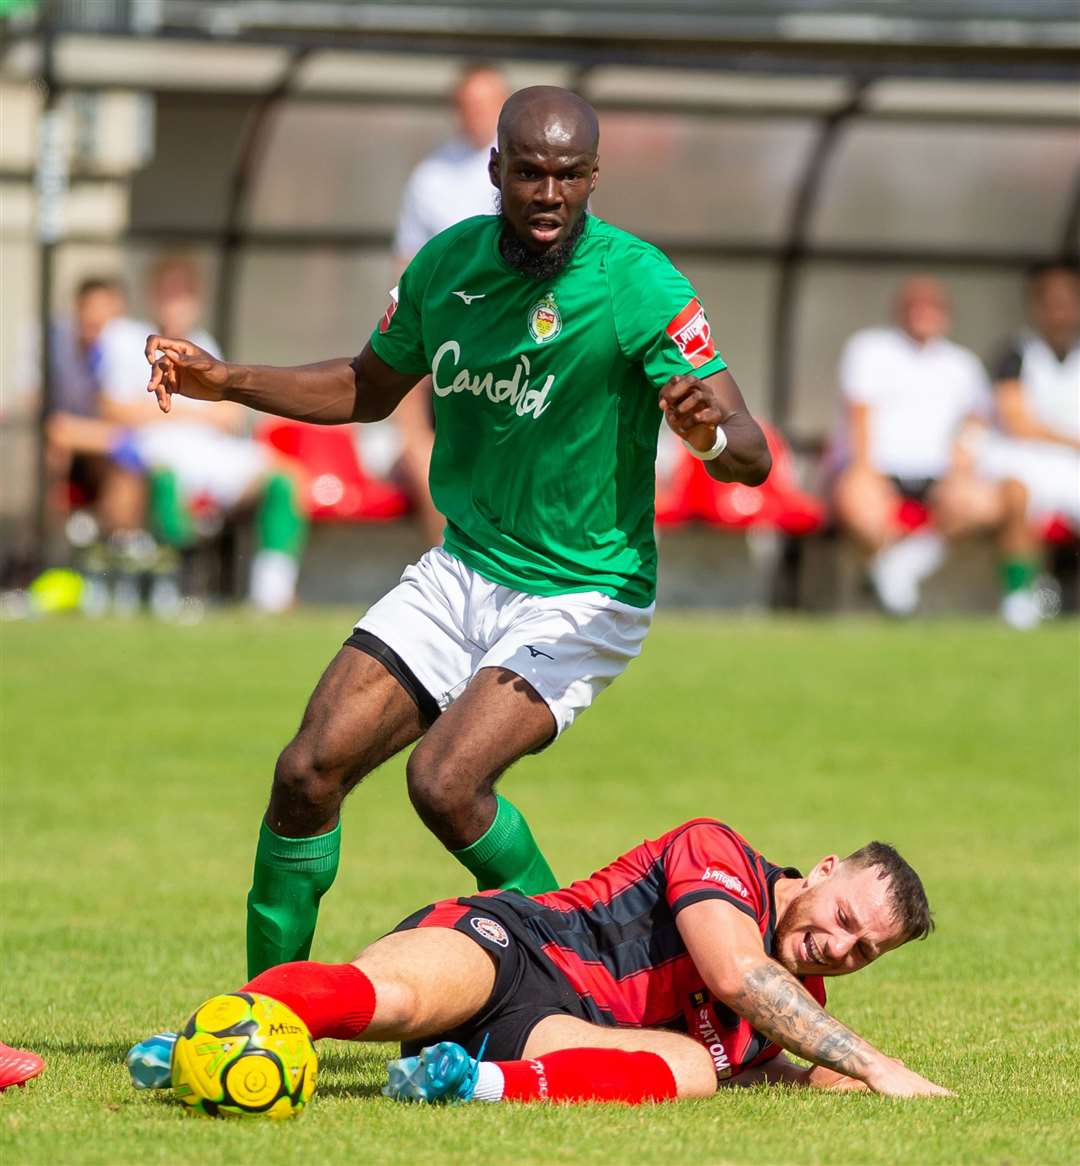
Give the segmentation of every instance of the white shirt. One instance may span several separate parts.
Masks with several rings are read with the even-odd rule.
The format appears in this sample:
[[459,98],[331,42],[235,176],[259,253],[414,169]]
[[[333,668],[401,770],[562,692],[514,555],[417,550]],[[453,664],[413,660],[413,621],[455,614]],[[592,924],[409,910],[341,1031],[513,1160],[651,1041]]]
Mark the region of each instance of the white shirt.
[[1033,333],[1024,337],[1020,349],[1022,359],[1020,378],[1023,384],[1026,403],[1034,416],[1046,427],[1071,437],[1080,438],[1080,346],[1076,346],[1061,361],[1045,341]]
[[495,189],[491,184],[488,172],[491,143],[478,149],[461,139],[452,139],[422,160],[413,171],[406,185],[394,242],[395,255],[411,258],[429,239],[458,222],[475,215],[495,213]]
[[963,421],[972,414],[986,416],[989,405],[989,382],[982,364],[972,352],[942,337],[920,345],[899,328],[870,328],[856,333],[847,341],[840,363],[840,387],[848,402],[869,406],[869,457],[871,465],[882,474],[906,478],[941,478],[951,463],[952,446]]
[[[146,404],[156,406],[156,400],[145,391],[151,372],[144,353],[146,338],[157,330],[148,322],[126,317],[111,320],[102,331],[99,341],[100,355],[99,380],[103,397],[120,404]],[[206,330],[194,330],[187,338],[216,357],[220,357],[220,349],[215,339]],[[174,396],[173,407],[183,413],[200,411],[213,404]]]

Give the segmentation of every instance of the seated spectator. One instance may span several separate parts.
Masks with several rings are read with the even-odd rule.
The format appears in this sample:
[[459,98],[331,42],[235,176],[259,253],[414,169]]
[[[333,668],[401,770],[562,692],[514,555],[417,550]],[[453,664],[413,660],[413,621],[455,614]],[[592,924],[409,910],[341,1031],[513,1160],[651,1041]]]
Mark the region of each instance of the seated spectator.
[[1001,436],[987,442],[979,463],[993,477],[1009,476],[1021,480],[1028,490],[1030,514],[1040,526],[1053,519],[1062,519],[1080,534],[1080,272],[1077,268],[1055,263],[1034,269],[1029,282],[1029,313],[1032,326],[1010,342],[994,367],[994,397]]
[[[100,364],[100,336],[109,322],[124,313],[126,304],[123,288],[118,280],[108,277],[91,276],[83,279],[76,289],[71,315],[54,319],[49,332],[51,374],[48,398],[50,417],[98,417],[100,408],[98,375]],[[111,489],[102,494],[101,489],[107,478],[105,463],[91,455],[77,455],[63,443],[52,439],[47,430],[46,463],[49,480],[49,498],[55,498],[59,490],[65,495],[60,510],[66,509],[66,497],[71,483],[95,500],[109,521],[110,512],[125,505],[123,499],[112,496]]]
[[1034,576],[1032,540],[1025,517],[1027,492],[1016,480],[993,481],[976,475],[966,441],[971,426],[984,425],[989,403],[987,376],[975,355],[946,338],[953,319],[946,291],[935,278],[915,277],[901,285],[895,303],[895,325],[859,331],[847,342],[840,365],[841,388],[847,403],[847,463],[835,483],[834,504],[839,523],[869,555],[869,576],[881,605],[892,615],[910,615],[918,608],[920,584],[943,563],[947,540],[983,531],[996,533],[1003,558],[1003,617],[1014,626],[1029,627],[1038,621],[1038,609],[1031,588]]
[[71,418],[55,432],[70,448],[110,453],[112,474],[134,476],[149,482],[151,523],[156,538],[180,550],[193,542],[192,503],[202,501],[228,513],[252,504],[258,506],[256,527],[258,549],[251,567],[250,598],[257,608],[279,612],[293,603],[307,524],[293,467],[247,436],[247,409],[228,403],[214,405],[177,397],[172,413],[163,415],[146,389],[150,371],[144,352],[149,333],[186,337],[216,356],[219,350],[214,338],[196,326],[201,312],[201,286],[194,266],[183,258],[162,259],[150,272],[149,298],[155,324],[128,318],[114,319],[103,331],[100,342],[101,421]]

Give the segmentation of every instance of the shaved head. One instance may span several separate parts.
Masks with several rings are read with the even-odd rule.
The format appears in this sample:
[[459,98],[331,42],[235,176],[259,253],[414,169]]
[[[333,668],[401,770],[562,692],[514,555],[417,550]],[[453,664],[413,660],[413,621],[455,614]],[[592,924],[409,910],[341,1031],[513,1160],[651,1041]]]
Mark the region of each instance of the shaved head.
[[555,148],[567,153],[596,155],[599,141],[599,126],[596,113],[588,102],[569,90],[552,86],[533,86],[515,92],[504,104],[498,120],[498,147],[501,152],[510,149],[533,151],[543,148]]
[[490,180],[499,192],[498,206],[505,225],[499,247],[504,260],[523,274],[539,280],[552,279],[570,262],[586,226],[588,200],[596,185],[598,174],[598,120],[589,103],[568,90],[550,86],[536,86],[517,91],[505,103],[499,116],[496,148],[492,151],[489,167]]

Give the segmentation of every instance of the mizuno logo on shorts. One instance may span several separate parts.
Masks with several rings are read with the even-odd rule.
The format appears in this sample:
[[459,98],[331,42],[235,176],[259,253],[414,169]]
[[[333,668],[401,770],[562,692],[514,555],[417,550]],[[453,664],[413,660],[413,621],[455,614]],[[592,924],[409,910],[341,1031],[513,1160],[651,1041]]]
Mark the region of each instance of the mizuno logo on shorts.
[[530,653],[530,657],[534,659],[541,656],[550,660],[554,660],[554,657],[545,652],[539,650],[530,645],[524,645]]

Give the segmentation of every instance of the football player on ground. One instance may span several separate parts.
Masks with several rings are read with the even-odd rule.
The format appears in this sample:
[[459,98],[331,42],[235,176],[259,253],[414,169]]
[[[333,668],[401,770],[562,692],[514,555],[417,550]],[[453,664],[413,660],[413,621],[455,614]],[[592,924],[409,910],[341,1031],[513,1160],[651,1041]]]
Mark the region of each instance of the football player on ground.
[[[346,965],[297,961],[264,971],[241,990],[268,995],[288,1005],[318,1038],[402,1041],[402,1059],[390,1063],[387,1095],[402,1100],[601,1100],[631,1102],[711,1095],[719,1084],[782,1083],[844,1089],[866,1089],[892,1096],[948,1095],[943,1089],[879,1050],[826,1012],[824,978],[852,973],[933,928],[929,905],[919,876],[890,845],[874,841],[842,860],[831,853],[806,874],[770,863],[729,826],[711,819],[695,819],[629,851],[587,879],[537,897],[497,891],[436,903],[417,912]],[[132,1048],[128,1063],[138,1086],[166,1086],[174,1034],[163,1034]],[[789,1059],[785,1050],[813,1063],[809,1069]]]
[[248,912],[248,973],[308,955],[321,897],[337,874],[343,798],[370,771],[420,737],[406,767],[409,796],[423,821],[484,888],[540,893],[558,885],[520,812],[493,788],[506,767],[553,742],[639,652],[654,609],[656,553],[653,531],[654,459],[661,415],[719,480],[761,484],[771,467],[765,439],[713,344],[705,314],[690,284],[658,250],[586,212],[598,175],[598,122],[590,105],[565,89],[535,86],[515,93],[503,107],[489,174],[501,197],[501,214],[472,217],[432,238],[409,264],[380,324],[359,356],[286,369],[223,363],[187,341],[153,334],[146,342],[153,391],[166,412],[174,395],[236,402],[287,418],[329,424],[385,419],[422,375],[432,376],[437,428],[430,478],[435,505],[447,518],[444,545],[428,551],[360,621],[319,682],[296,735],[279,757],[256,855]]

